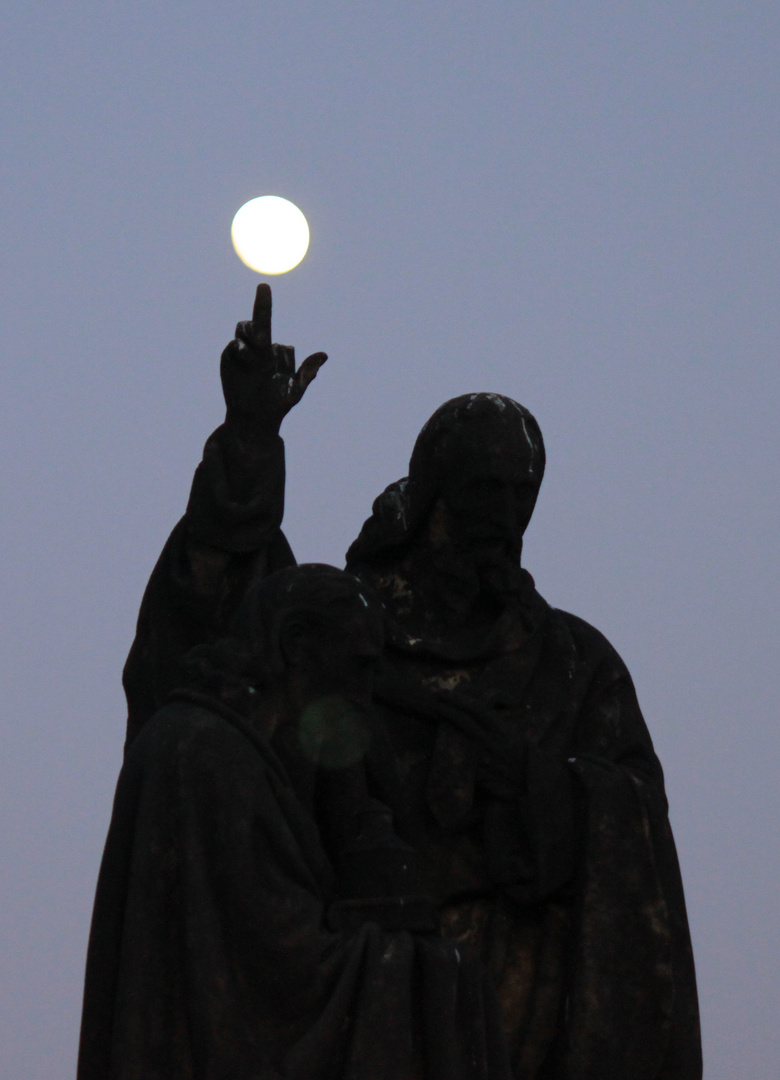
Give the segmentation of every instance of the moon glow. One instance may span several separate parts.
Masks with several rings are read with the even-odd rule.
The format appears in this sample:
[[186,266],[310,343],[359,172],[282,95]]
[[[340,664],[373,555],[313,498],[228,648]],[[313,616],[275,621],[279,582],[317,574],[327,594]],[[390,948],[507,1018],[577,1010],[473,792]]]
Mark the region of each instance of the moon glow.
[[281,274],[289,271],[299,264],[307,252],[310,236],[308,224],[304,215],[293,203],[281,197],[268,195],[254,198],[243,205],[234,216],[231,229],[231,236],[234,248],[239,257],[248,267],[262,274]]

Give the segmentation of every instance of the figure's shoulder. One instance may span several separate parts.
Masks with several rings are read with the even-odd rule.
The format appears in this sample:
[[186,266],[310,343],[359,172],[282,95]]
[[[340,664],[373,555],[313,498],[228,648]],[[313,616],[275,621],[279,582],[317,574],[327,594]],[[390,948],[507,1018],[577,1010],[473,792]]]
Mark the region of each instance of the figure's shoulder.
[[171,700],[156,711],[144,727],[132,746],[141,745],[151,742],[158,744],[168,741],[176,741],[184,737],[197,737],[225,727],[227,722],[214,711],[201,704],[180,700]]
[[571,639],[578,654],[582,659],[595,667],[606,665],[615,669],[616,674],[627,673],[626,666],[616,649],[602,632],[582,618],[564,610],[550,607],[550,617]]
[[125,761],[126,767],[146,767],[153,763],[158,767],[175,763],[180,767],[193,767],[202,763],[206,765],[232,758],[240,760],[248,756],[245,736],[217,712],[201,704],[174,700],[161,707],[149,720],[129,747]]
[[211,701],[207,695],[181,690],[181,697],[175,697],[155,713],[131,746],[125,761],[125,767],[135,759],[143,769],[154,768],[172,769],[182,776],[199,777],[211,784],[217,776],[223,782],[245,783],[249,787],[263,787],[268,782],[277,790],[290,787],[290,779],[286,769],[268,738],[254,727],[250,721],[217,701]]

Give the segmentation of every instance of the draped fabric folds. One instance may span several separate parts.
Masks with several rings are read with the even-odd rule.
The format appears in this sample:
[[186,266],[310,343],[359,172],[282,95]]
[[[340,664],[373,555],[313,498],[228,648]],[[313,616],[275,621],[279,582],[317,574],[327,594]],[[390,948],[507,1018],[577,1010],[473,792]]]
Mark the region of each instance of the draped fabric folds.
[[494,991],[479,962],[441,938],[384,932],[369,921],[352,934],[331,932],[325,920],[333,876],[313,819],[299,801],[273,749],[243,725],[201,705],[174,701],[155,716],[128,754],[120,779],[99,881],[88,961],[78,1080],[314,1080],[511,1080]]
[[[379,796],[393,808],[399,831],[429,869],[426,891],[440,914],[437,934],[389,932],[368,921],[352,933],[333,931],[327,919],[335,872],[315,816],[299,799],[275,750],[215,710],[180,701],[161,708],[180,680],[179,660],[189,647],[224,635],[234,608],[251,582],[295,560],[281,531],[285,460],[280,440],[253,458],[234,444],[225,426],[210,438],[185,517],[174,530],[147,588],[124,678],[129,706],[127,750],[98,888],[87,973],[79,1080],[508,1080],[699,1080],[701,1064],[696,988],[684,900],[659,764],[626,667],[604,636],[582,620],[548,606],[518,566],[504,612],[493,631],[433,642],[410,633],[399,613],[410,595],[425,609],[426,570],[416,583],[412,534],[419,512],[403,482],[390,486],[351,552],[348,567],[379,593],[388,611],[388,650],[377,710],[396,773]],[[448,694],[454,705],[470,697],[499,711],[528,748],[514,785],[502,796],[480,788],[475,744],[436,710]],[[462,568],[442,566],[451,581]],[[472,584],[461,574],[464,597]]]

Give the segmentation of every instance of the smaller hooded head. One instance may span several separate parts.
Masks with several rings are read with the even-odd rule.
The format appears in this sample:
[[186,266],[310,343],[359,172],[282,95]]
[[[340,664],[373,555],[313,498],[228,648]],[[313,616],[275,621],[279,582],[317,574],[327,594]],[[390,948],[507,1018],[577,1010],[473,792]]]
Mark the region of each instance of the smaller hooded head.
[[276,572],[249,593],[237,614],[233,629],[246,640],[256,643],[252,648],[259,660],[260,691],[274,706],[269,714],[266,710],[266,723],[295,734],[296,743],[310,761],[324,767],[339,769],[361,759],[370,742],[369,714],[375,678],[385,640],[381,607],[354,575],[323,564],[306,564]]
[[236,614],[233,625],[234,636],[245,642],[253,658],[259,682],[268,686],[284,683],[288,697],[297,710],[314,700],[337,696],[361,708],[367,708],[371,700],[374,674],[382,651],[383,631],[381,608],[354,575],[324,564],[305,564],[275,572],[249,592]]
[[215,697],[247,717],[270,737],[279,727],[297,730],[299,743],[312,760],[338,768],[360,757],[368,744],[366,718],[370,709],[374,680],[385,642],[381,605],[354,575],[323,564],[306,564],[278,571],[249,588],[231,623],[231,636],[191,650],[184,662],[190,687]]
[[544,471],[545,459],[544,445],[539,427],[531,413],[512,399],[492,393],[462,395],[444,403],[425,424],[414,447],[409,466],[409,486],[419,499],[422,494],[428,506],[429,536],[434,545],[451,544],[462,550],[474,553],[502,550],[508,553],[519,552],[523,534],[531,518]]

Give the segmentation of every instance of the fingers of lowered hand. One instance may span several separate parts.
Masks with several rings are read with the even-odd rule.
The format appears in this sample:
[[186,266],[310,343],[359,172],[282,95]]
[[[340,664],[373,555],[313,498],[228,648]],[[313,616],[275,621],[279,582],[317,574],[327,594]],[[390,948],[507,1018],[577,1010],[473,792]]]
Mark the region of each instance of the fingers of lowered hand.
[[485,727],[474,719],[471,714],[452,704],[443,697],[437,696],[438,713],[440,718],[459,730],[464,734],[476,740],[479,744],[483,744],[485,739]]
[[439,703],[445,707],[458,713],[485,735],[502,731],[504,726],[504,722],[500,714],[490,707],[461,693],[450,691],[441,691],[436,694]]

